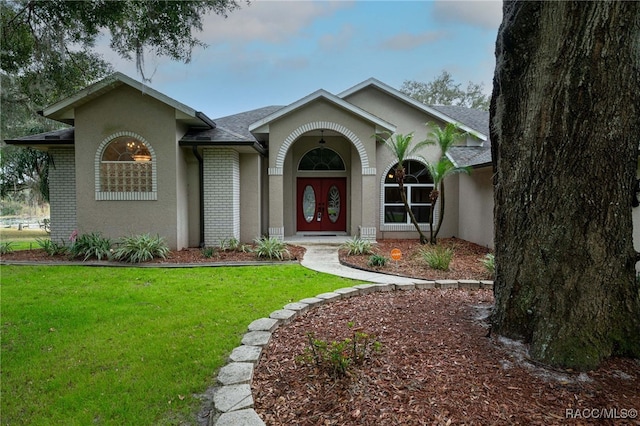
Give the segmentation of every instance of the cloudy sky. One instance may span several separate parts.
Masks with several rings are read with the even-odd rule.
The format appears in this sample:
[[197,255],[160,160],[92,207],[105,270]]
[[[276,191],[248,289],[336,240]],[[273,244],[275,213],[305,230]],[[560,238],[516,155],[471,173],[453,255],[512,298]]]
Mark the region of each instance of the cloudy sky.
[[[321,88],[336,94],[373,76],[396,89],[406,80],[431,81],[444,70],[450,71],[456,81],[466,86],[467,82],[483,83],[486,91],[490,92],[494,66],[494,45],[501,18],[501,1],[460,1],[452,0],[430,1],[344,1],[308,0],[288,1],[254,0],[231,13],[227,19],[214,15],[206,17],[204,31],[198,35],[209,47],[194,51],[192,61],[187,65],[149,56],[145,58],[146,75],[152,75],[151,87],[214,118],[270,105],[287,105]],[[106,52],[105,57],[112,62],[117,70],[137,79],[135,65]]]

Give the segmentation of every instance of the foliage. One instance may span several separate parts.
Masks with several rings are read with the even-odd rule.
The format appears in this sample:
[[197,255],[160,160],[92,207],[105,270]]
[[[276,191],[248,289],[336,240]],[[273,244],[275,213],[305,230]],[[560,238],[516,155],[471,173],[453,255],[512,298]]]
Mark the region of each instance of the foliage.
[[158,257],[165,259],[170,251],[163,238],[158,235],[154,237],[149,234],[138,235],[120,238],[117,244],[118,246],[112,255],[115,259],[129,263],[139,263],[151,260]]
[[212,373],[221,368],[251,321],[263,317],[291,301],[352,285],[349,280],[309,271],[299,265],[290,264],[277,266],[200,268],[189,269],[67,266],[2,266],[2,296],[0,300],[2,316],[1,350],[2,354],[1,408],[3,424],[56,425],[88,425],[96,423],[130,425],[194,424],[194,418],[202,403],[199,396],[216,383]]
[[50,256],[62,255],[68,253],[68,249],[63,242],[59,244],[49,239],[43,239],[37,238],[36,241],[39,246]]
[[356,255],[371,254],[373,249],[371,241],[365,240],[358,237],[355,237],[342,244],[342,248],[347,250],[347,255]]
[[286,247],[286,244],[282,241],[276,238],[270,237],[264,237],[255,240],[256,246],[254,250],[258,258],[264,258],[274,260],[283,260],[285,256],[290,256],[290,254]]
[[449,270],[449,266],[455,252],[452,248],[435,245],[435,246],[428,247],[421,250],[420,253],[423,258],[430,268],[438,270],[447,271]]
[[348,374],[350,365],[360,365],[368,358],[373,351],[378,352],[381,348],[381,344],[374,335],[370,335],[364,332],[359,328],[354,328],[354,324],[351,321],[348,326],[352,331],[352,338],[346,338],[341,341],[334,341],[330,342],[320,339],[316,339],[314,333],[307,333],[308,345],[303,356],[298,359],[300,362],[312,364],[332,377],[336,378],[344,376]]
[[489,274],[494,275],[495,271],[495,257],[493,253],[487,253],[480,261],[486,269]]
[[375,267],[382,267],[386,265],[389,260],[388,258],[383,255],[379,254],[374,254],[369,258],[368,262],[368,266]]
[[[445,203],[445,191],[444,180],[448,177],[452,175],[461,173],[470,174],[472,168],[466,167],[456,167],[446,155],[449,149],[453,146],[467,134],[460,132],[457,125],[453,123],[447,123],[444,128],[437,125],[428,123],[429,132],[426,140],[439,147],[441,153],[439,159],[435,162],[427,162],[426,165],[432,179],[434,187],[430,195],[430,201],[432,206],[429,219],[430,225],[430,244],[437,244],[437,236],[441,227],[444,215]],[[440,212],[435,230],[434,229],[434,207],[440,197]]]
[[487,111],[489,110],[490,96],[483,93],[483,85],[471,82],[468,83],[466,90],[462,89],[460,83],[456,84],[450,73],[443,69],[441,75],[426,83],[413,80],[405,80],[401,86],[400,91],[422,103],[428,105],[454,105]]
[[71,256],[75,258],[83,257],[84,262],[90,258],[94,258],[98,260],[107,259],[111,256],[111,248],[112,244],[111,240],[103,236],[98,232],[94,232],[89,234],[84,234],[78,237],[71,245],[69,249]]
[[406,211],[409,216],[411,221],[419,235],[421,244],[427,243],[427,239],[422,231],[408,202],[404,185],[405,173],[404,162],[413,156],[420,158],[426,163],[426,160],[417,154],[419,150],[428,145],[433,145],[433,141],[426,140],[413,144],[413,132],[406,135],[386,133],[377,137],[389,150],[398,164],[395,174],[396,180],[398,184],[400,194]]
[[193,34],[203,30],[202,17],[211,12],[224,16],[240,6],[233,0],[215,0],[168,2],[160,0],[153,0],[142,2],[131,0],[112,2],[93,1],[79,2],[33,0],[29,1],[8,1],[2,3],[2,20],[3,48],[1,57],[2,69],[13,74],[31,68],[44,69],[58,63],[67,63],[70,54],[87,51],[94,47],[99,36],[103,33],[110,34],[110,47],[124,59],[136,59],[137,68],[142,74],[144,62],[144,50],[151,50],[156,56],[166,56],[173,60],[190,62],[193,47],[205,45]]
[[226,251],[241,252],[246,253],[251,251],[251,247],[247,245],[243,244],[236,238],[231,238],[229,239],[223,239],[220,244],[220,248],[222,251]]
[[2,241],[4,242],[0,242],[0,255],[5,254],[7,254],[13,251],[15,249],[11,246],[13,246],[13,243],[10,241]]
[[208,259],[212,258],[215,254],[216,253],[216,249],[213,247],[203,247],[201,250],[202,256]]

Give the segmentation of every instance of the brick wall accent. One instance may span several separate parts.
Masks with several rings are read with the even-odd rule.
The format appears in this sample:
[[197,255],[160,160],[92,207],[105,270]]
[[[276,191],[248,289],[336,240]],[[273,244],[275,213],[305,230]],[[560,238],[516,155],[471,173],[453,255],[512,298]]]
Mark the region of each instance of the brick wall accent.
[[71,233],[77,229],[76,204],[75,150],[72,148],[53,148],[48,151],[53,159],[53,165],[50,166],[49,173],[50,201],[51,240],[57,243],[63,242],[68,245]]
[[204,148],[203,153],[204,181],[204,237],[206,246],[218,246],[222,240],[233,238],[240,239],[240,178],[239,155],[236,150],[225,148]]

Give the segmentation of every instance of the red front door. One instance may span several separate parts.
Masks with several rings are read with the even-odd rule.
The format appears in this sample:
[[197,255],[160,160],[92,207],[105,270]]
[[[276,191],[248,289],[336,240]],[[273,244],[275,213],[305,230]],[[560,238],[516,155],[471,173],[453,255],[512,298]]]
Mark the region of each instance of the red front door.
[[346,231],[346,178],[298,178],[297,183],[297,231]]

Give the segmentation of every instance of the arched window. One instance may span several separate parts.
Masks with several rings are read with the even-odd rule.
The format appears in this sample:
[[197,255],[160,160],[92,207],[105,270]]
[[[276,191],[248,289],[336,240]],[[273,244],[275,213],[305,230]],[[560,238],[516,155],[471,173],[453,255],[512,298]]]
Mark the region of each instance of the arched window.
[[[416,161],[410,160],[405,162],[405,174],[404,185],[406,189],[407,199],[410,207],[418,223],[428,224],[431,208],[430,194],[433,188],[433,181],[426,167],[423,163]],[[384,181],[384,224],[411,224],[409,216],[406,212],[400,193],[397,181],[395,175],[398,165],[397,163],[389,169]]]
[[345,166],[343,161],[339,154],[332,149],[320,147],[321,148],[316,148],[306,153],[299,162],[298,170],[305,171],[329,170],[334,171],[345,171]]
[[149,144],[137,135],[123,132],[105,139],[100,146],[97,153],[97,163],[96,199],[101,200],[157,200],[154,154]]

